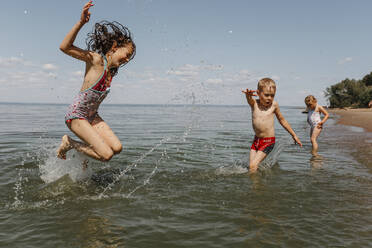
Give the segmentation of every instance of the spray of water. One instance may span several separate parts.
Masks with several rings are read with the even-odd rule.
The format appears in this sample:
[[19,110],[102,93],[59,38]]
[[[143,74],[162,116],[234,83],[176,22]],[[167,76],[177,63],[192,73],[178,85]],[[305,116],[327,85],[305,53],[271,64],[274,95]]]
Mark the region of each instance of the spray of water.
[[[166,148],[166,144],[171,141],[178,142],[186,142],[190,134],[202,115],[199,112],[201,108],[196,105],[208,103],[208,98],[205,94],[207,91],[202,83],[190,85],[182,90],[186,92],[178,92],[176,96],[171,99],[168,104],[172,104],[176,103],[180,100],[191,104],[191,109],[188,113],[189,117],[184,132],[178,135],[168,136],[164,137],[156,144],[138,158],[123,169],[119,169],[118,173],[114,173],[113,178],[110,182],[104,186],[103,190],[97,197],[98,200],[107,196],[107,192],[113,189],[115,184],[127,176],[130,171],[131,171],[144,161],[147,157],[155,151],[163,147],[160,158],[156,160],[154,167],[148,175],[146,175],[142,183],[126,194],[126,197],[130,197],[139,189],[149,184],[151,180],[155,175],[162,163],[169,159]],[[78,182],[92,178],[93,173],[91,165],[84,170],[83,165],[84,161],[90,159],[86,156],[75,151],[71,150],[67,159],[63,160],[57,158],[55,152],[58,145],[55,140],[44,137],[40,137],[39,148],[35,155],[39,169],[40,179],[46,184],[43,188],[47,195],[57,193],[62,190],[67,188],[60,185],[74,184]],[[18,180],[14,187],[16,192],[14,204],[21,204],[22,200],[22,185],[26,179],[22,176],[18,176]],[[58,188],[57,192],[52,192],[54,188]]]
[[[201,115],[197,114],[200,109],[197,105],[201,103],[204,104],[208,102],[207,96],[200,93],[207,92],[204,86],[201,82],[201,84],[192,84],[185,88],[182,93],[178,93],[166,104],[172,104],[176,103],[180,100],[183,102],[187,102],[191,104],[191,108],[189,121],[185,127],[185,130],[182,135],[178,136],[177,135],[164,137],[154,146],[150,150],[143,154],[135,161],[129,165],[123,170],[115,176],[111,183],[107,185],[98,197],[99,198],[105,197],[107,192],[112,189],[115,184],[119,181],[129,172],[138,166],[142,162],[144,161],[146,157],[153,153],[153,152],[166,144],[171,141],[180,141],[185,142],[195,126],[197,125]],[[151,172],[144,179],[143,183],[136,187],[125,196],[126,198],[130,197],[139,189],[145,186],[150,183],[150,179],[155,175],[160,165],[168,159],[167,151],[165,147],[159,159],[155,163],[155,165]],[[197,100],[201,98],[201,101]]]
[[[235,161],[232,165],[222,166],[216,169],[216,175],[221,175],[225,176],[237,174],[241,174],[248,173],[249,171],[249,160],[247,157],[246,159],[240,160]],[[280,142],[277,142],[274,147],[274,148],[269,154],[259,165],[259,170],[261,171],[265,171],[270,169],[277,163],[280,153],[283,151],[284,147]]]

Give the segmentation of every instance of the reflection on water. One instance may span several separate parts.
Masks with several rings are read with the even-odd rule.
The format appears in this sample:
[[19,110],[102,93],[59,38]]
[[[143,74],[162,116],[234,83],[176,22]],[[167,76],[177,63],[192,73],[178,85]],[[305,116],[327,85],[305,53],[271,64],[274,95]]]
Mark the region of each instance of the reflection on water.
[[324,156],[318,155],[314,156],[313,155],[310,159],[310,163],[312,168],[317,169],[321,168],[323,163],[324,158],[322,157]]
[[75,245],[75,247],[89,248],[106,247],[114,248],[119,247],[124,247],[125,228],[113,224],[109,219],[93,214],[86,216],[73,226],[76,233],[76,242],[72,242],[72,245]]

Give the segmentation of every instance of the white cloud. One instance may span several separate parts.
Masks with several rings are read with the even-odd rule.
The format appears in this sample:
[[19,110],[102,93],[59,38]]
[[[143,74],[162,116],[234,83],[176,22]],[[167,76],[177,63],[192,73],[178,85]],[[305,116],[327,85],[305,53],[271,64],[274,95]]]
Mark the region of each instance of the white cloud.
[[207,79],[206,82],[206,83],[219,84],[223,82],[223,80],[219,78],[209,78],[211,79]]
[[300,90],[296,92],[300,95],[309,95],[310,93],[310,91],[308,90]]
[[235,84],[242,84],[246,85],[248,83],[246,82],[251,82],[255,81],[255,82],[260,78],[256,76],[253,73],[248,70],[241,70],[237,73],[234,72],[230,74],[224,74],[225,79],[224,81]]
[[198,72],[190,71],[186,71],[174,70],[171,70],[167,71],[168,76],[169,75],[184,76],[197,76],[198,74]]
[[203,66],[203,69],[214,71],[216,71],[223,70],[224,66],[222,65],[205,65],[207,66]]
[[70,72],[67,74],[71,76],[67,79],[65,81],[72,83],[80,83],[78,82],[82,83],[83,81],[84,72],[80,70],[75,71],[71,72]]
[[351,62],[353,59],[352,57],[346,57],[338,61],[338,64],[343,64]]
[[179,70],[186,71],[199,71],[200,67],[200,66],[188,64],[185,64],[185,65],[179,68]]
[[178,68],[174,69],[173,68],[167,71],[166,74],[171,75],[179,76],[184,77],[190,77],[197,76],[199,73],[200,68],[199,66],[191,65],[192,64],[187,64],[183,66]]
[[280,80],[280,76],[276,75],[272,75],[271,78],[272,79],[275,81],[279,81]]
[[73,77],[74,76],[81,77],[84,75],[84,72],[80,70],[72,72]]
[[57,66],[49,63],[45,64],[43,64],[42,67],[42,69],[47,70],[56,70],[57,68]]
[[20,65],[25,66],[32,66],[32,63],[23,59],[24,58],[17,57],[1,58],[0,56],[0,67],[15,67]]
[[252,78],[251,72],[247,70],[241,70],[240,72],[239,70],[238,76],[239,80],[248,80]]

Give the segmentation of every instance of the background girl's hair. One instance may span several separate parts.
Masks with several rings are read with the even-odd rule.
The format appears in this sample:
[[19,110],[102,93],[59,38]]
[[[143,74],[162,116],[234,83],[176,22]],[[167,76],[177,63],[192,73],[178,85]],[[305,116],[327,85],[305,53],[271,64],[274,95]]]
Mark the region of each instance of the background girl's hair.
[[304,99],[306,100],[304,100],[306,105],[317,100],[316,99],[313,95],[309,95]]
[[[122,47],[130,43],[133,47],[133,52],[129,58],[128,62],[129,61],[134,58],[136,51],[136,47],[132,39],[131,34],[128,28],[124,26],[117,22],[102,21],[95,24],[94,28],[93,28],[92,32],[88,33],[88,36],[86,40],[87,50],[94,51],[103,55],[106,55],[110,50],[115,42],[117,43],[117,47]],[[117,75],[118,68],[110,68],[111,77]],[[125,63],[120,66],[126,65]]]

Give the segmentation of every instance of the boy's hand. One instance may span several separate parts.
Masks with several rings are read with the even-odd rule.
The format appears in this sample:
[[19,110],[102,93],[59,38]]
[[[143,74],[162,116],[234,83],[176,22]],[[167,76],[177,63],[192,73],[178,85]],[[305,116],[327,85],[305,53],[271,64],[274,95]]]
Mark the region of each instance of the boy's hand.
[[247,90],[242,90],[243,93],[247,95],[245,96],[257,96],[256,92],[255,94],[256,90],[252,90],[246,89]]
[[254,105],[256,100],[253,98],[251,97],[253,96],[257,96],[256,92],[255,94],[256,90],[252,90],[246,89],[247,90],[243,90],[241,91],[245,94],[248,104],[253,108]]
[[89,22],[90,17],[91,13],[89,12],[89,8],[95,5],[92,4],[92,0],[91,0],[85,4],[83,8],[83,10],[81,16],[80,22],[83,24],[87,23],[88,22]]
[[293,135],[293,138],[295,142],[295,144],[298,144],[301,148],[302,146],[302,144],[299,138],[295,135],[294,137]]

